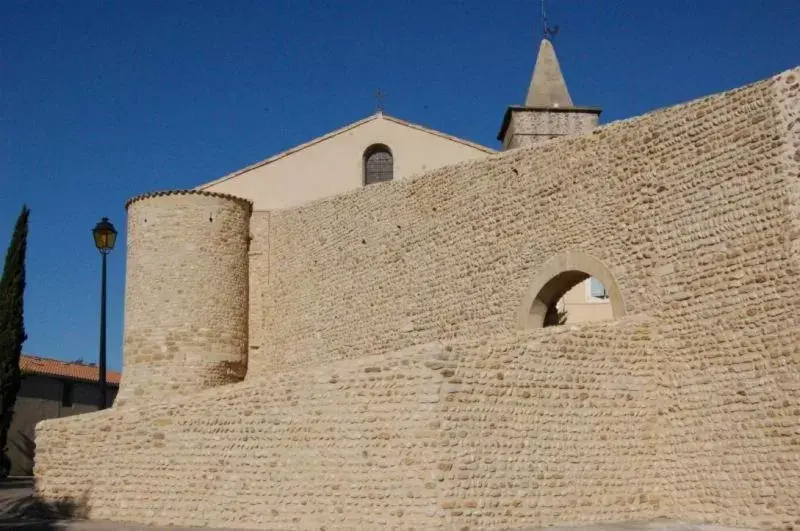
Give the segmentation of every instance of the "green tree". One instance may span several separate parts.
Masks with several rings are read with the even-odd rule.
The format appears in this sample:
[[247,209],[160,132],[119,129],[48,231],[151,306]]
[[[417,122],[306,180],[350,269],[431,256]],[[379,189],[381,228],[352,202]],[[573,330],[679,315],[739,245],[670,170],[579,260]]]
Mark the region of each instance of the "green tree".
[[24,330],[23,305],[25,282],[25,259],[27,244],[28,222],[30,210],[24,205],[18,218],[6,256],[0,284],[0,476],[6,477],[10,465],[7,455],[7,440],[17,394],[21,385],[20,358],[23,344],[27,337]]

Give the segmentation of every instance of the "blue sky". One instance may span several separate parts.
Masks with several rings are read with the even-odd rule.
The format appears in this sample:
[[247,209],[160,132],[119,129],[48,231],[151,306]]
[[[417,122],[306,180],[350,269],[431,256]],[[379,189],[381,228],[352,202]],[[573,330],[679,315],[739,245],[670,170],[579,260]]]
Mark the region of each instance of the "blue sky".
[[[104,215],[121,231],[118,247],[109,257],[109,368],[121,368],[125,254],[125,199],[143,192],[195,186],[373,113],[377,88],[386,93],[386,113],[493,147],[506,105],[523,103],[541,33],[539,1],[427,0],[393,2],[273,0],[251,1],[0,1],[0,248],[4,254],[16,216],[24,202],[31,208],[26,301],[27,352],[59,359],[97,361],[100,258],[92,243],[89,230]],[[575,105],[602,106],[604,123],[746,84],[800,64],[800,2],[795,0],[547,0],[550,23],[561,26],[554,42]]]

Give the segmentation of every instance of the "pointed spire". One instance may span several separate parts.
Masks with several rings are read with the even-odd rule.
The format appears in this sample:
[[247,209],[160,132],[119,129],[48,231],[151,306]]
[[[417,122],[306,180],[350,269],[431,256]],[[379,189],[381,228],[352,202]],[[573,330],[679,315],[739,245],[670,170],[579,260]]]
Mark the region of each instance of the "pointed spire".
[[541,42],[529,89],[525,103],[529,107],[550,107],[569,108],[573,105],[553,47],[550,41],[545,38]]

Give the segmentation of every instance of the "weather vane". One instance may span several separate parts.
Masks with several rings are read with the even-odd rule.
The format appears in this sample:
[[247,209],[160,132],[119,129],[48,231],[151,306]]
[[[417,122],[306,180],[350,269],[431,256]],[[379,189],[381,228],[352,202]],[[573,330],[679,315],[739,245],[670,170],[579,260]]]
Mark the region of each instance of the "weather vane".
[[383,112],[384,108],[384,101],[385,95],[381,89],[377,90],[375,95],[376,99],[376,108],[377,112]]
[[558,32],[560,26],[549,26],[548,23],[545,10],[545,0],[541,0],[542,25],[543,35],[544,38],[550,38],[555,36]]

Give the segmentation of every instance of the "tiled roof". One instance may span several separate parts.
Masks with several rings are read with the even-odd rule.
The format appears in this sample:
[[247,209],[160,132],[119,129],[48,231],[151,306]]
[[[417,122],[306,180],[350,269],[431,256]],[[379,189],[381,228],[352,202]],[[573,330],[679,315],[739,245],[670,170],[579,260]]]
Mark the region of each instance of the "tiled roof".
[[[23,372],[58,378],[89,382],[99,382],[99,371],[98,367],[74,362],[67,362],[49,358],[45,358],[27,355],[22,355],[20,359],[20,367]],[[106,376],[108,385],[118,386],[122,375],[118,372],[112,371],[107,371]]]

